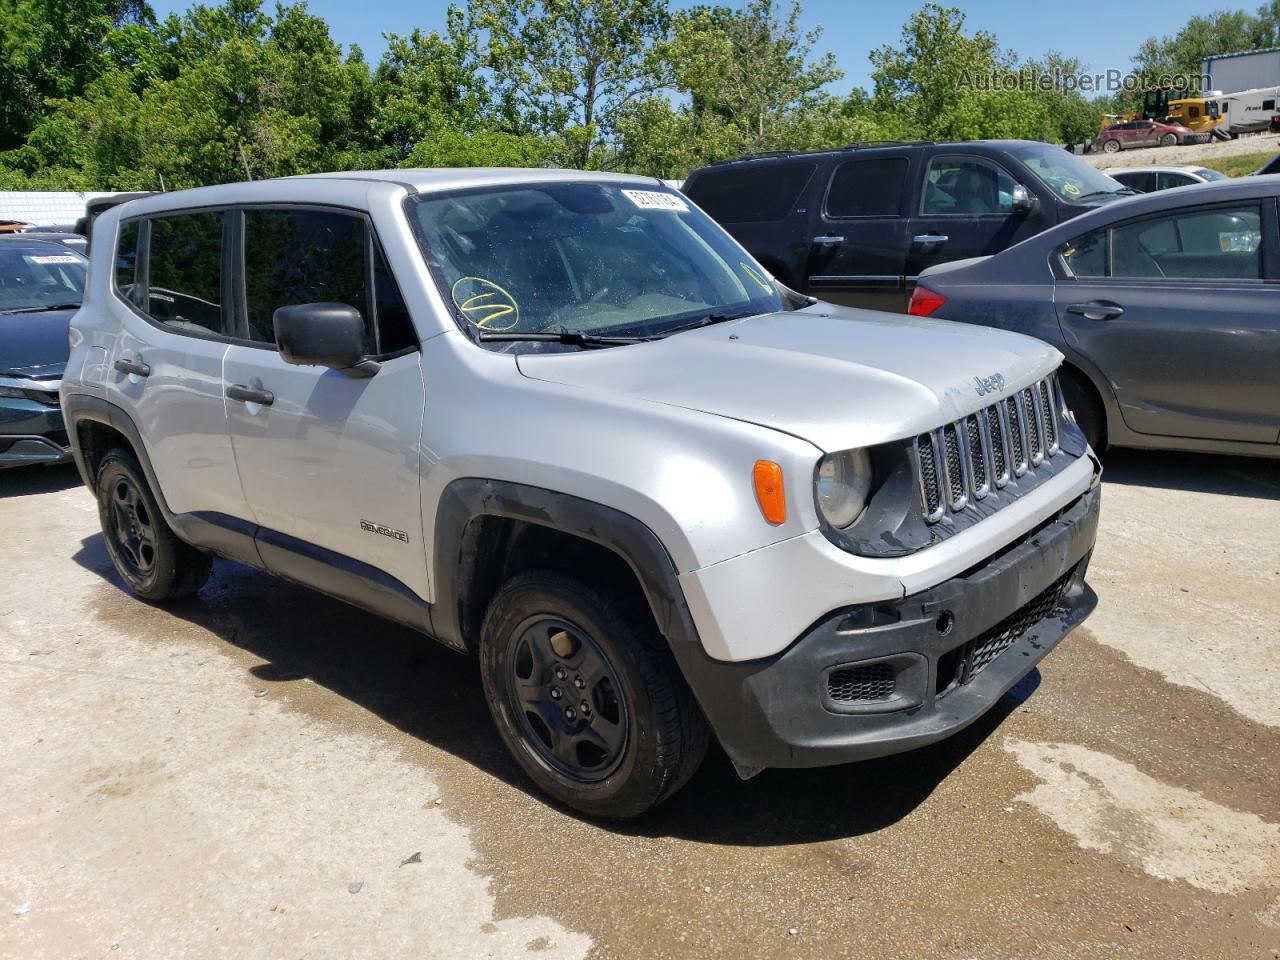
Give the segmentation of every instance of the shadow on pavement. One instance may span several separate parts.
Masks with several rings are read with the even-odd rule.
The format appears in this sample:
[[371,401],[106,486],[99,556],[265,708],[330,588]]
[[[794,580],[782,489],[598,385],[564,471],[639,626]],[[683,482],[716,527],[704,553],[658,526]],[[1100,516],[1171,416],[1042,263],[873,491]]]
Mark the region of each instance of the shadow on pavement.
[[81,483],[79,474],[74,464],[63,464],[56,466],[26,466],[0,470],[0,499],[57,492],[71,488]]
[[[507,752],[489,716],[475,662],[412,631],[319,594],[240,565],[217,560],[211,580],[197,597],[164,605],[163,610],[267,661],[248,670],[259,683],[294,682],[307,678],[367,710],[407,734],[451,754],[551,806],[555,803],[536,791]],[[808,770],[768,770],[747,782],[740,781],[725,755],[714,747],[701,771],[682,791],[643,818],[629,823],[596,822],[601,828],[626,835],[667,836],[732,846],[785,845],[852,836],[882,829],[909,815],[1039,684],[1039,672],[1033,672],[973,726],[944,742],[908,754],[837,767]],[[128,630],[135,613],[122,613],[118,591],[123,592],[99,534],[84,539],[75,560],[111,584],[98,608],[98,617]]]
[[1280,459],[1270,459],[1173,452],[1114,449],[1106,452],[1102,457],[1104,482],[1262,499],[1280,499]]

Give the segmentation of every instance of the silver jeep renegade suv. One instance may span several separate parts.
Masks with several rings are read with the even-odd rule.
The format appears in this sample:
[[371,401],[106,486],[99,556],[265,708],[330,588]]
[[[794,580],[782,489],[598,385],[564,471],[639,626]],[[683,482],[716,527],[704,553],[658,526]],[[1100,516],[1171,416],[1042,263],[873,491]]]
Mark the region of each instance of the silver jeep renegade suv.
[[1043,342],[990,329],[833,307],[788,291],[688,200],[654,180],[561,170],[392,170],[236,184],[145,197],[114,208],[95,222],[87,299],[74,321],[61,395],[76,463],[98,501],[106,545],[121,576],[138,595],[154,602],[198,591],[217,554],[310,586],[476,655],[496,727],[525,772],[551,795],[591,815],[633,817],[687,782],[714,735],[744,778],[763,768],[828,765],[906,750],[944,738],[977,719],[1094,608],[1084,575],[1097,530],[1099,468],[1063,402],[1054,373],[1063,357]]

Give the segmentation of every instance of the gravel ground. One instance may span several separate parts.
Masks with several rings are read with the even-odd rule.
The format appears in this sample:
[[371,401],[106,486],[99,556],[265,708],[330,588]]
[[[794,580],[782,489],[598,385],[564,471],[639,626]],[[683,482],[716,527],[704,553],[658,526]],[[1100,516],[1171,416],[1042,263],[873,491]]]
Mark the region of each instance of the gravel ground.
[[624,827],[595,825],[549,804],[532,792],[491,728],[471,662],[358,611],[247,569],[223,563],[197,599],[161,609],[124,594],[104,553],[94,504],[69,469],[0,473],[0,720],[6,732],[0,774],[6,808],[0,831],[0,956],[32,960],[80,957],[577,957],[1176,958],[1280,958],[1280,542],[1280,462],[1119,452],[1108,456],[1102,525],[1090,579],[1102,599],[1097,613],[971,731],[918,753],[823,771],[768,771],[745,784],[715,755],[686,789],[646,819]]
[[1124,150],[1112,155],[1098,152],[1085,155],[1084,159],[1101,169],[1119,167],[1177,163],[1186,164],[1202,163],[1212,159],[1276,150],[1280,143],[1280,135],[1270,133],[1247,134],[1231,141],[1211,141],[1207,143],[1168,147],[1155,147]]

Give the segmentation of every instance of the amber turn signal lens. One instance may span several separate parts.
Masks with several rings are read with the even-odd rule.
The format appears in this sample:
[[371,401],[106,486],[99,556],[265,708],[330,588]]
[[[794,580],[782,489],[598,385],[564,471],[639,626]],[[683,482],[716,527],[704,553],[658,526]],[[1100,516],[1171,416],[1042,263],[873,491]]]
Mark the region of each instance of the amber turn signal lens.
[[785,498],[782,468],[776,462],[760,460],[755,463],[753,474],[754,485],[757,498],[763,516],[769,523],[777,525],[785,522],[786,517]]

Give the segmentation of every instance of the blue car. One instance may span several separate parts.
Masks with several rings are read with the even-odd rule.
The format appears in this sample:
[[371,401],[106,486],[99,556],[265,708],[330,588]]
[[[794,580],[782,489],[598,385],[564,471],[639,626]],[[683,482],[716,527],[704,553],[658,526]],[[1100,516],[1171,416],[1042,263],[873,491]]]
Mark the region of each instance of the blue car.
[[68,462],[72,456],[59,402],[59,386],[68,356],[68,325],[83,299],[88,261],[82,255],[56,241],[12,238],[0,243],[0,468]]

